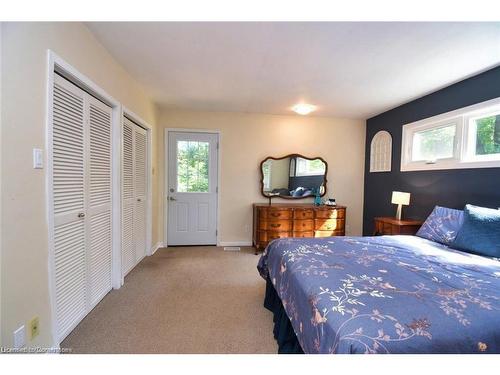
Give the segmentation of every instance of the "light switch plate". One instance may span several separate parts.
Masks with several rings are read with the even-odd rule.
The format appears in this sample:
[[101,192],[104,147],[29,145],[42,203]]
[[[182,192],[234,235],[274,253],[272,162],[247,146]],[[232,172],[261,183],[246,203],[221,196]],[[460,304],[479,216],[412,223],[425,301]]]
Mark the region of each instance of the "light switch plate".
[[20,348],[24,347],[26,343],[25,340],[26,335],[25,334],[25,327],[26,326],[22,325],[15,331],[14,332],[14,348]]
[[42,169],[43,167],[43,153],[42,149],[34,148],[33,151],[33,168],[36,169]]

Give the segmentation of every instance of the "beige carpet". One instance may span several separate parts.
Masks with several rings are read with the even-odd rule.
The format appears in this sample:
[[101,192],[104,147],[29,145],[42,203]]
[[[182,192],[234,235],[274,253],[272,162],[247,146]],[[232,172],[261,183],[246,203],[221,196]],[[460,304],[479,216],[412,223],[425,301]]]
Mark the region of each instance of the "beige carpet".
[[273,337],[272,314],[262,306],[266,282],[257,273],[256,266],[259,257],[255,256],[252,248],[244,248],[239,252],[231,252],[215,247],[177,247],[158,250],[154,256],[145,258],[125,279],[125,284],[121,289],[111,291],[62,343],[60,347],[72,349],[73,353],[277,353],[277,345]]

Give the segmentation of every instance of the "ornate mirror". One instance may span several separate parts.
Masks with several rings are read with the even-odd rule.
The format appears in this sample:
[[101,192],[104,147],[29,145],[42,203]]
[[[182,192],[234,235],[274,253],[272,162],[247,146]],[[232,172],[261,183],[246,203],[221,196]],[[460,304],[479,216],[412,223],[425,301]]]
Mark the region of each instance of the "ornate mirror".
[[327,164],[325,160],[319,157],[311,158],[298,154],[291,154],[283,157],[268,157],[262,161],[260,165],[261,175],[261,192],[266,197],[279,197],[287,199],[301,199],[315,196],[318,189],[322,197],[326,194],[326,184]]

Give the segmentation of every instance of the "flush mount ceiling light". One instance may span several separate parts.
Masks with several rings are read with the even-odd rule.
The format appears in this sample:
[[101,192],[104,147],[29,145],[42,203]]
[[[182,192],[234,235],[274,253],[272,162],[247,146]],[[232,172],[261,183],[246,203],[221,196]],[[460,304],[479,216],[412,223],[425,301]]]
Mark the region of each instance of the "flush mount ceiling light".
[[306,115],[314,111],[317,107],[313,105],[304,103],[299,103],[292,107],[292,110],[298,114],[302,115]]

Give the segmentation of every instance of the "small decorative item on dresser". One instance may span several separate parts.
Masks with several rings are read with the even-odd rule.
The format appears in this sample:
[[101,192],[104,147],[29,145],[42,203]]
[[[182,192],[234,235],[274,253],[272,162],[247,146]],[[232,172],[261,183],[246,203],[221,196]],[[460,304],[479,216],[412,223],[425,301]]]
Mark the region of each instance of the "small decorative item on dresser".
[[336,200],[334,198],[330,198],[324,202],[325,205],[332,206],[336,206]]
[[423,221],[417,220],[399,220],[392,217],[376,217],[374,220],[374,225],[375,227],[373,235],[415,235],[418,230],[423,223]]
[[321,200],[320,189],[318,188],[316,189],[314,189],[315,196],[314,203],[317,206],[321,205]]

